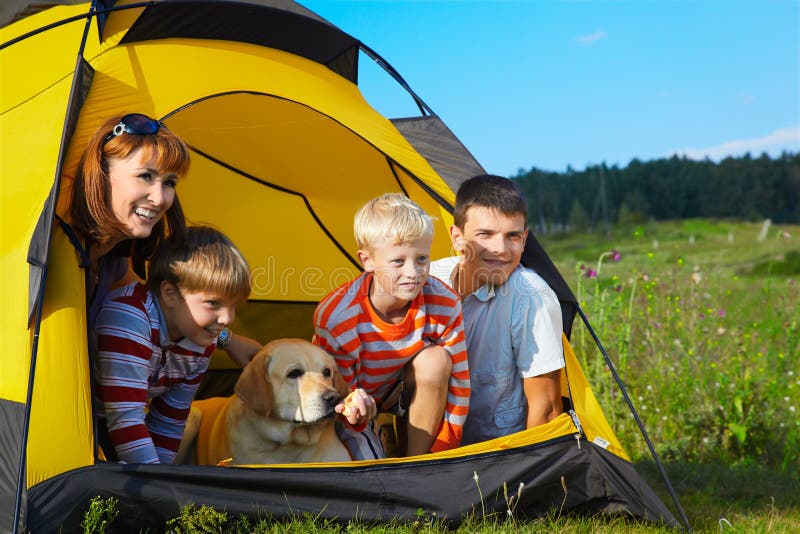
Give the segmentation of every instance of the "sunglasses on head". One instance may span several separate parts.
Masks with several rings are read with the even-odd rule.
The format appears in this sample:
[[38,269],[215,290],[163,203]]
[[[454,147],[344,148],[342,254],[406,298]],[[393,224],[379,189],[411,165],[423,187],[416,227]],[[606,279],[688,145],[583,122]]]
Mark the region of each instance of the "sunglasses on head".
[[113,129],[111,133],[105,137],[104,144],[113,138],[125,133],[137,135],[152,135],[158,132],[161,127],[166,128],[165,124],[159,121],[138,113],[134,113],[123,116],[120,122]]

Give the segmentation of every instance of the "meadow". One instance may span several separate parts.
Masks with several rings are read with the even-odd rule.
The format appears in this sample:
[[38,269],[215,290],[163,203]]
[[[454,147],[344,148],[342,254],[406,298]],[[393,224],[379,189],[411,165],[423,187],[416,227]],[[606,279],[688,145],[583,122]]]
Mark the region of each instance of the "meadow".
[[[800,227],[723,221],[689,220],[615,229],[612,234],[538,236],[569,284],[619,375],[651,439],[695,532],[796,532],[800,526],[800,369],[797,341],[800,330]],[[576,318],[570,339],[609,421],[642,475],[670,509],[677,512],[637,426],[587,328]],[[201,506],[186,509],[165,528],[175,532],[446,532],[444,526],[424,520],[414,524],[364,525],[354,523],[339,525],[305,516],[289,522],[252,522]],[[668,532],[662,527],[603,517],[568,517],[554,511],[550,516],[524,522],[508,517],[470,517],[457,532],[563,532],[567,533]],[[102,521],[112,519],[113,503],[93,502],[84,525],[85,532],[103,532]]]

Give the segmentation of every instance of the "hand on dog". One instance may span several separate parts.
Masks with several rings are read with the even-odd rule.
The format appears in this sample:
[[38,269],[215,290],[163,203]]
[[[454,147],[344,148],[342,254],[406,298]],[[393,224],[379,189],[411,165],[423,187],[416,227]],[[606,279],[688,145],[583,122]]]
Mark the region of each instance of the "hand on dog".
[[345,399],[334,408],[335,412],[343,415],[350,425],[357,427],[362,425],[377,415],[377,409],[375,401],[371,395],[361,388],[357,388],[350,393]]

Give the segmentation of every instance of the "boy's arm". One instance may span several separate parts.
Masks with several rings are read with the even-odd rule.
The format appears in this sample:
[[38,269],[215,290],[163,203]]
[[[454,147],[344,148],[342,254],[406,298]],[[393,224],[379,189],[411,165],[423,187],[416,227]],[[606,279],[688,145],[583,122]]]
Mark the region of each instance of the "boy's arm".
[[562,412],[562,405],[560,387],[560,369],[541,375],[523,379],[523,387],[528,405],[527,421],[526,428],[530,428],[550,421]]
[[247,364],[262,347],[261,343],[253,339],[237,334],[232,333],[230,342],[222,350],[226,351],[230,358],[241,367],[245,367]]
[[97,377],[110,437],[120,460],[130,463],[158,463],[159,459],[145,423],[150,359],[154,349],[150,339],[150,325],[146,313],[137,306],[116,301],[110,301],[101,309],[96,323],[98,372]]
[[551,420],[563,411],[560,387],[560,370],[565,364],[563,355],[561,306],[552,290],[528,290],[523,286],[514,288],[519,291],[517,304],[512,315],[512,343],[516,350],[515,358],[523,379],[523,390],[528,404],[527,428],[543,424]]
[[151,401],[147,419],[149,431],[157,454],[161,463],[168,464],[173,462],[177,453],[184,431],[189,412],[197,390],[208,366],[208,362],[213,350],[213,346],[206,351],[205,356],[192,356],[192,358],[203,358],[197,364],[192,366],[194,370],[189,374],[173,384],[170,389]]
[[470,381],[464,329],[460,300],[456,297],[452,305],[448,323],[436,343],[444,347],[451,357],[452,369],[448,384],[448,390],[443,424],[431,448],[431,452],[436,452],[453,448],[459,446],[469,406],[470,390]]
[[339,372],[351,393],[334,408],[335,412],[341,415],[349,426],[353,429],[360,432],[365,428],[368,421],[377,415],[377,403],[366,391],[358,387],[357,376],[356,376],[360,363],[358,356],[341,347],[339,341],[321,320],[318,308],[314,315],[314,333],[312,341],[334,357]]

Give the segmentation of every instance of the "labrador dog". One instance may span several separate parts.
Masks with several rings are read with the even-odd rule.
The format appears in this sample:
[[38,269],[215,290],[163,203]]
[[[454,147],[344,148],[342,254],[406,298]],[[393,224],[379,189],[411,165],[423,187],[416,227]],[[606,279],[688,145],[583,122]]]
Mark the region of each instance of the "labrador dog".
[[[216,465],[220,463],[245,464],[268,464],[351,461],[351,457],[334,430],[335,415],[334,408],[349,391],[339,373],[334,358],[320,347],[302,339],[279,339],[266,344],[245,367],[235,385],[235,394],[231,397],[206,399],[193,403],[177,463],[195,463],[203,465]],[[193,456],[194,461],[186,461]]]

